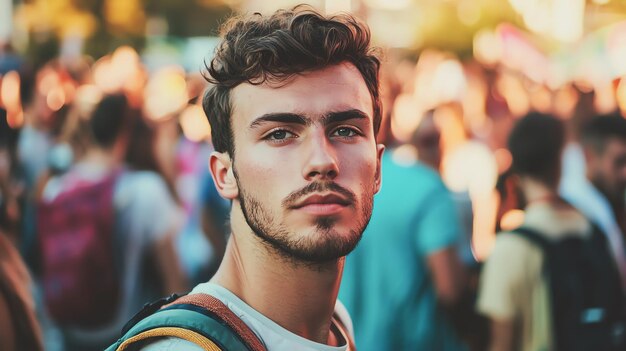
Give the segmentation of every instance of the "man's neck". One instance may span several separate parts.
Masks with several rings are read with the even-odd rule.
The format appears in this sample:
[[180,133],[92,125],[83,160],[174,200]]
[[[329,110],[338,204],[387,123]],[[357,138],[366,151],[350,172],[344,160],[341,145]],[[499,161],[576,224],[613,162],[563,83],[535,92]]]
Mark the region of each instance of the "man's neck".
[[542,203],[546,203],[552,205],[560,203],[558,194],[555,188],[551,188],[544,184],[529,177],[522,177],[520,181],[522,190],[526,201],[526,207]]
[[229,240],[224,258],[217,272],[211,281],[228,289],[256,310],[289,331],[313,341],[325,344],[332,344],[336,342],[329,332],[343,269],[344,258],[327,264],[314,266],[295,263],[285,258],[279,257],[259,238],[250,232],[237,232],[241,227],[233,223],[233,232]]

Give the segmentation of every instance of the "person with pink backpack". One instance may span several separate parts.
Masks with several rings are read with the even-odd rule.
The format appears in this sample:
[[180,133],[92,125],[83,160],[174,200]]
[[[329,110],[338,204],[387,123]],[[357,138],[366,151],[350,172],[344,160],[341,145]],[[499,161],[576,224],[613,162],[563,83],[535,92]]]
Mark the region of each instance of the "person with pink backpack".
[[41,263],[41,281],[45,306],[50,317],[63,332],[66,350],[101,349],[114,340],[118,331],[137,309],[161,294],[184,291],[186,286],[174,248],[174,235],[178,229],[178,207],[161,176],[155,172],[134,170],[124,162],[130,137],[130,128],[139,116],[135,115],[123,95],[104,96],[95,108],[88,121],[88,128],[92,138],[92,144],[83,156],[66,173],[49,178],[42,189],[37,211],[37,231]]

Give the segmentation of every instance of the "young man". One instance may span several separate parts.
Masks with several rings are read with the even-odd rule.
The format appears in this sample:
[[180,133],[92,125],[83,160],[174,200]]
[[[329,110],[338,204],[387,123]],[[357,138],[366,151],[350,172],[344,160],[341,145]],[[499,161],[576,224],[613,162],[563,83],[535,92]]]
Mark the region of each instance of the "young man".
[[[220,195],[231,201],[231,234],[222,263],[214,277],[191,292],[212,295],[222,302],[255,333],[268,350],[347,350],[351,342],[349,333],[331,321],[334,313],[343,314],[336,300],[346,255],[356,246],[371,216],[373,196],[379,189],[381,180],[380,162],[384,146],[376,143],[375,136],[380,124],[381,108],[378,86],[379,61],[369,48],[369,29],[350,16],[325,17],[306,8],[298,7],[291,11],[279,11],[268,17],[257,15],[229,20],[223,31],[223,40],[208,68],[213,85],[204,98],[203,105],[212,127],[212,137],[216,151],[210,156],[209,167]],[[191,342],[169,337],[150,342],[143,350],[195,350],[200,348]],[[349,326],[349,318],[344,311],[342,322]]]

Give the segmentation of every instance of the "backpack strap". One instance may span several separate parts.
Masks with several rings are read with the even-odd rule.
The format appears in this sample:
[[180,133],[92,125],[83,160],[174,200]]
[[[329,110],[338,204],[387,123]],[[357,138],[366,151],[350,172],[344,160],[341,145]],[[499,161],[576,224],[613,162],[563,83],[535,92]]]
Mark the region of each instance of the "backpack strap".
[[539,232],[533,229],[526,227],[518,227],[518,228],[510,232],[511,234],[526,238],[544,251],[545,251],[551,246],[551,242],[547,239]]
[[266,351],[266,348],[254,332],[238,317],[220,300],[213,296],[208,294],[193,294],[182,297],[176,301],[164,307],[167,308],[188,304],[194,306],[199,307],[211,312],[242,338],[249,350],[254,351]]
[[207,351],[235,350],[266,351],[265,347],[251,329],[218,299],[206,294],[195,294],[181,297],[174,295],[148,305],[129,322],[122,332],[123,336],[113,345],[106,350],[109,351],[134,350],[148,339],[160,337],[174,337],[186,340],[198,345]]

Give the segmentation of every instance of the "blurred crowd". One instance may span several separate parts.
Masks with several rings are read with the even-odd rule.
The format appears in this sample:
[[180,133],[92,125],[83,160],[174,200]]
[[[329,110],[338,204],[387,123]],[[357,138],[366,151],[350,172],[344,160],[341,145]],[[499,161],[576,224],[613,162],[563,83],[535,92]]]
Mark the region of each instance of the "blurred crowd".
[[[557,331],[549,332],[553,317],[549,290],[544,279],[542,250],[510,232],[522,225],[556,241],[564,234],[592,238],[596,227],[608,262],[601,274],[616,278],[620,296],[612,307],[624,305],[622,290],[626,285],[626,207],[626,141],[624,83],[618,78],[601,86],[578,80],[553,87],[506,65],[459,59],[446,52],[424,50],[415,61],[390,50],[381,69],[385,117],[378,139],[387,146],[383,160],[384,187],[375,198],[374,213],[361,243],[347,259],[339,297],[353,316],[358,350],[548,350],[560,342]],[[6,47],[0,51],[0,318],[0,340],[7,340],[7,350],[100,350],[117,338],[124,324],[146,303],[174,292],[183,292],[212,276],[225,250],[229,204],[217,194],[206,166],[211,147],[209,126],[199,103],[207,84],[199,72],[187,72],[175,65],[148,71],[136,50],[122,46],[103,58],[58,58],[36,68]]]
[[[145,303],[174,292],[184,292],[197,283],[208,280],[219,264],[226,242],[228,205],[215,191],[207,166],[211,145],[203,141],[209,133],[208,123],[196,101],[204,88],[202,77],[188,76],[178,67],[168,67],[149,75],[133,48],[123,47],[96,62],[54,60],[36,69],[19,58],[5,53],[2,60],[2,212],[2,240],[19,251],[34,280],[33,297],[20,290],[26,308],[36,306],[36,318],[42,328],[46,349],[75,350],[102,349],[116,339],[122,327]],[[25,269],[8,275],[28,281]],[[19,255],[8,255],[7,259],[18,260]],[[14,59],[17,66],[7,64]],[[42,343],[42,338],[30,340]]]

